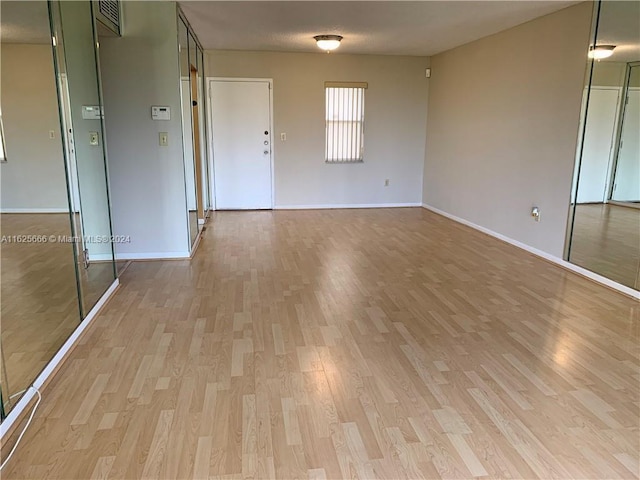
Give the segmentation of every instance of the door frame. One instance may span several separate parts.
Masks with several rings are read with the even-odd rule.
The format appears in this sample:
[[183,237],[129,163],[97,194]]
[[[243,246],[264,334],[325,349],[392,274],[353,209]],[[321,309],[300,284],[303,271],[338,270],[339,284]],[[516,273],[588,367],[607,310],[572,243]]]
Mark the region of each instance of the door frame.
[[86,269],[86,259],[85,254],[86,250],[82,208],[78,174],[75,141],[71,110],[68,80],[66,73],[62,73],[58,76],[59,82],[59,102],[62,109],[61,122],[61,127],[64,146],[66,155],[65,159],[66,163],[66,173],[68,185],[70,201],[73,230],[72,235],[80,240],[81,250],[78,256],[78,263],[82,261]]
[[616,129],[614,135],[614,148],[612,165],[607,193],[607,201],[615,201],[613,198],[615,183],[615,179],[618,163],[618,158],[620,151],[620,143],[622,139],[625,115],[627,109],[627,105],[630,90],[640,90],[640,87],[629,87],[630,79],[631,69],[635,67],[640,67],[640,61],[634,62],[628,62],[625,69],[625,75],[623,85],[621,88],[621,96],[618,108],[616,122]]
[[197,67],[190,63],[190,94],[192,103],[191,107],[192,127],[192,139],[193,149],[195,185],[196,199],[196,205],[198,225],[204,224],[206,217],[202,187],[202,159],[201,144],[201,129],[199,111],[201,100],[199,96],[197,75],[198,75]]
[[[613,177],[615,169],[614,162],[614,151],[616,147],[616,133],[618,130],[620,118],[621,101],[622,87],[618,86],[596,85],[591,86],[587,85],[583,90],[581,113],[579,125],[579,130],[578,147],[576,151],[576,159],[579,163],[581,168],[582,158],[577,158],[578,154],[583,156],[584,152],[580,152],[579,148],[583,137],[586,132],[585,128],[589,113],[585,106],[586,102],[590,101],[589,92],[594,90],[605,91],[617,91],[617,97],[611,135],[611,140],[607,162],[607,169],[605,179],[605,186],[602,197],[602,202],[596,203],[608,203],[609,199],[609,193],[613,187]],[[576,176],[580,175],[582,168],[578,169],[578,162],[574,166],[574,177],[573,181],[571,202],[577,205],[578,193],[577,188],[574,195],[573,191],[576,187]]]
[[207,147],[209,150],[209,179],[210,193],[214,210],[217,210],[217,199],[215,193],[215,165],[214,148],[213,125],[213,115],[214,101],[212,97],[212,83],[216,81],[233,82],[264,82],[269,84],[269,116],[270,128],[269,132],[270,152],[271,199],[271,208],[273,211],[275,204],[275,179],[274,156],[274,134],[273,130],[274,126],[273,113],[273,78],[227,77],[206,76],[207,111],[207,116],[208,120],[207,125]]

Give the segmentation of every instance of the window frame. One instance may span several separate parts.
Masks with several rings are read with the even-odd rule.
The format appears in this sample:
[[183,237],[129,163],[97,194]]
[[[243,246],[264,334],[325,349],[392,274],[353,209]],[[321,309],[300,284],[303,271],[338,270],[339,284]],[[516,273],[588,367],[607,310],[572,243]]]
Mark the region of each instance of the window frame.
[[[325,163],[332,164],[364,163],[365,110],[365,93],[368,88],[368,82],[324,82],[325,116]],[[338,92],[342,89],[354,91],[346,94]]]

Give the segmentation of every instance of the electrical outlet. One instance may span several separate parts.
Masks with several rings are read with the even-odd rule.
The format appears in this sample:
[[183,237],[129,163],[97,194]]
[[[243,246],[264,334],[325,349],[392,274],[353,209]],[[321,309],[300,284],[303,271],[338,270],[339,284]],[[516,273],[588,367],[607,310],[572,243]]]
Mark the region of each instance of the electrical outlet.
[[159,146],[163,146],[164,147],[168,146],[168,132],[160,132],[159,135]]
[[385,179],[384,184],[385,187],[388,187],[390,183],[389,179]]
[[98,132],[89,132],[89,144],[92,146],[98,146],[99,144],[99,137]]

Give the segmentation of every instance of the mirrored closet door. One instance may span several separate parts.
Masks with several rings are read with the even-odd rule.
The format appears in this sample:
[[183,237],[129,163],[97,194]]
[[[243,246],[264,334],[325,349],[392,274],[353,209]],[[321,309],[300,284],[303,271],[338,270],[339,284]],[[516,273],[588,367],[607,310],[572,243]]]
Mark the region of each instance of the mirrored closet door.
[[640,290],[640,2],[624,2],[612,1],[597,3],[583,99],[580,134],[577,152],[572,198],[567,255],[569,261],[628,287]]
[[95,29],[91,1],[50,2],[42,1],[19,2],[3,1],[0,5],[2,54],[0,58],[2,126],[4,130],[0,168],[1,193],[0,204],[1,317],[0,354],[0,393],[2,397],[2,417],[9,412],[105,292],[115,280],[99,84],[95,58]]
[[178,41],[180,58],[183,141],[188,216],[191,248],[193,248],[211,206],[209,190],[209,173],[206,143],[206,115],[204,63],[204,53],[183,15],[178,15]]

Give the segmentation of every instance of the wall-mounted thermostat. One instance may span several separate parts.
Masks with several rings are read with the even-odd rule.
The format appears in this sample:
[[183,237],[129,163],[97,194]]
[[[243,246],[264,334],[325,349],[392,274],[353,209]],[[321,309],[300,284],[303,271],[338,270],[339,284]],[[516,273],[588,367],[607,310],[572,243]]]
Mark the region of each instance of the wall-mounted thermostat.
[[151,110],[152,120],[170,120],[170,106],[152,106]]
[[102,107],[98,106],[92,106],[82,105],[82,119],[94,120],[103,118],[103,111]]

